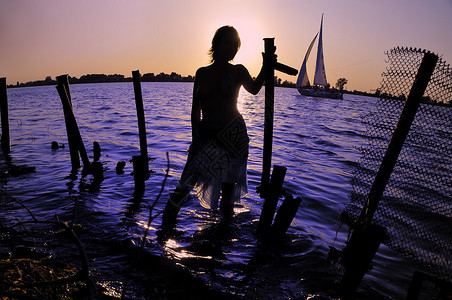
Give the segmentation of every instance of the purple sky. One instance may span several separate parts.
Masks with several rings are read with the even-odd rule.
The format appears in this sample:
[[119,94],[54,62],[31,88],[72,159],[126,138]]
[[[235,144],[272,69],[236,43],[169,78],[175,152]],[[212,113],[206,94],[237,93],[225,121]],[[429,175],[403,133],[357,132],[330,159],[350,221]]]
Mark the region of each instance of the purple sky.
[[[324,13],[324,45],[327,79],[334,86],[338,78],[343,77],[348,79],[347,89],[369,91],[379,87],[382,73],[386,65],[384,52],[396,46],[424,48],[439,54],[448,63],[452,63],[452,0],[382,0],[378,1],[336,0],[317,1],[289,0],[240,0],[220,1],[210,0],[170,1],[132,0],[127,1],[109,0],[54,1],[48,0],[2,0],[0,8],[0,77],[6,77],[8,84],[37,80],[64,74],[78,77],[88,73],[122,74],[131,77],[131,71],[139,69],[141,73],[176,72],[183,75],[193,75],[198,67],[209,63],[207,54],[213,34],[218,27],[228,24],[236,27],[242,39],[242,47],[234,63],[243,63],[255,77],[262,61],[263,37],[274,37],[279,61],[299,69],[309,43],[319,29],[321,14]],[[315,59],[314,52],[308,70],[311,79]],[[295,82],[296,78],[277,73],[279,77]]]

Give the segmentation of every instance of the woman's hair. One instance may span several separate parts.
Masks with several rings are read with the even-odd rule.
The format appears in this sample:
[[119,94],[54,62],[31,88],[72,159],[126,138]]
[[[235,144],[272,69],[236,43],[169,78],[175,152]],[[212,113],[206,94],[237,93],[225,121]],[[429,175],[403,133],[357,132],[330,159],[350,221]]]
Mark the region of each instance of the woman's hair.
[[229,35],[230,36],[236,41],[237,45],[237,52],[240,47],[241,43],[239,35],[237,31],[234,27],[226,25],[226,26],[221,27],[216,31],[214,36],[212,40],[212,45],[208,53],[209,54],[211,58],[211,62],[214,62],[216,59],[216,51],[223,38]]

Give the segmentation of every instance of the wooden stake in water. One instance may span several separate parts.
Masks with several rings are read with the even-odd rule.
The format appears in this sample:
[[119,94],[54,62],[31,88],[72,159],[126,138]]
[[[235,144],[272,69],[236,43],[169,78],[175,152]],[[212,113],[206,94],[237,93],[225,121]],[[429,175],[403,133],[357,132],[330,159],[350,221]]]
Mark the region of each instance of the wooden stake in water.
[[265,199],[260,218],[258,225],[258,230],[265,233],[271,228],[271,226],[279,198],[281,194],[281,191],[287,169],[284,167],[275,165],[272,172],[271,181],[265,194]]
[[343,254],[341,260],[342,265],[345,267],[345,271],[342,276],[339,286],[339,293],[346,299],[354,299],[356,291],[363,277],[370,268],[371,263],[380,245],[386,238],[386,229],[380,225],[369,224],[355,228],[346,249]]
[[68,137],[68,141],[71,155],[72,169],[75,170],[80,167],[79,152],[83,163],[84,167],[88,169],[91,165],[85,149],[84,145],[72,108],[72,104],[69,89],[68,79],[67,75],[62,75],[57,77],[58,84],[56,88],[60,96],[62,102],[65,118]]
[[261,183],[261,188],[265,189],[270,180],[271,159],[272,153],[273,124],[274,108],[274,65],[273,56],[275,53],[274,38],[264,38],[264,47],[265,55],[264,53],[265,77],[265,105],[264,132],[263,155]]
[[80,166],[80,160],[76,143],[73,133],[72,123],[69,121],[68,110],[68,106],[72,112],[72,104],[70,94],[70,90],[66,88],[66,82],[68,82],[68,75],[61,75],[56,77],[58,83],[56,88],[60,96],[62,102],[65,119],[66,129],[68,141],[70,155],[72,168],[73,170],[77,170]]
[[94,141],[93,144],[93,161],[96,162],[100,159],[101,155],[101,149],[99,143],[96,141]]
[[8,108],[7,93],[7,89],[6,78],[0,78],[0,102],[1,120],[2,130],[1,143],[1,147],[4,154],[9,154],[10,152],[10,134],[9,123]]
[[294,198],[293,196],[289,194],[285,198],[278,211],[272,226],[272,233],[275,238],[282,238],[285,234],[290,226],[291,223],[296,215],[302,199],[299,197]]
[[139,134],[140,144],[140,157],[136,156],[132,158],[133,165],[134,169],[134,177],[136,188],[143,189],[144,187],[144,183],[149,177],[149,163],[147,148],[146,128],[144,110],[143,104],[140,77],[139,69],[135,71],[132,71],[133,84],[134,88],[136,106],[138,123]]
[[274,44],[274,38],[264,38],[264,45],[265,87],[265,108],[264,131],[263,156],[261,181],[261,185],[259,188],[260,192],[265,194],[266,187],[269,183],[270,179],[272,147],[274,116],[274,82],[275,70],[291,75],[295,75],[299,72],[295,69],[280,63],[276,61],[275,56],[276,48]]
[[147,147],[146,129],[145,120],[144,110],[142,96],[141,84],[140,80],[141,76],[138,70],[132,72],[136,106],[138,123],[139,134],[140,144],[140,152],[142,157],[147,159],[148,156]]

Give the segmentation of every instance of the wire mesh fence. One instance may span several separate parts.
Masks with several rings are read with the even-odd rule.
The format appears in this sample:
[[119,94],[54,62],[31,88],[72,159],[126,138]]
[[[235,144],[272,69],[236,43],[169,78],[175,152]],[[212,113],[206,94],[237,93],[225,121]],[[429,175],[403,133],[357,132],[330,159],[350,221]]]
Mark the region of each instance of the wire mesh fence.
[[[452,282],[452,182],[451,178],[452,160],[452,71],[449,65],[439,58],[412,125],[375,214],[372,223],[383,226],[387,229],[388,237],[384,244],[415,262],[419,268],[442,279]],[[426,50],[397,47],[386,52],[388,66],[382,77],[381,87],[378,91],[380,96],[374,110],[363,117],[367,130],[368,144],[361,148],[362,156],[352,178],[353,191],[350,196],[351,201],[343,213],[343,220],[350,225],[356,222],[364,206],[365,202],[409,93]]]

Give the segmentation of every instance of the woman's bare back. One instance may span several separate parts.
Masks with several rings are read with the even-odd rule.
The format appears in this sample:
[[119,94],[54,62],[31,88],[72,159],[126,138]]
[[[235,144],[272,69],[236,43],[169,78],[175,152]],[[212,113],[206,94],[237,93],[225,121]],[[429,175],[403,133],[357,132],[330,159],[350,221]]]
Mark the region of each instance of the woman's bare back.
[[214,130],[224,128],[240,114],[237,108],[237,103],[239,91],[242,83],[240,66],[228,64],[213,64],[199,69],[197,73],[197,86],[194,95],[200,103],[202,114],[202,119],[204,124]]

